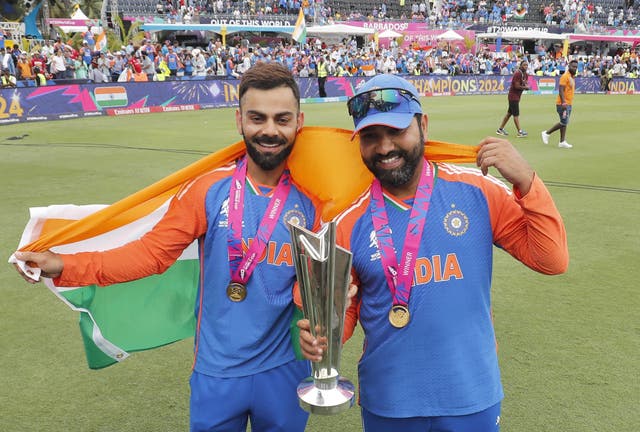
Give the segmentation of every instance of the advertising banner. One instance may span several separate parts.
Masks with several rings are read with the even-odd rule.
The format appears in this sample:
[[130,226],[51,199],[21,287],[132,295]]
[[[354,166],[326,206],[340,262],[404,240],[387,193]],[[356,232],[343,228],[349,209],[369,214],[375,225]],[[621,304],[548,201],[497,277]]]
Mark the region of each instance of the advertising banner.
[[[36,87],[24,87],[0,90],[0,124],[87,117],[105,115],[126,115],[156,112],[187,111],[211,108],[237,106],[239,80],[213,79],[201,80],[180,80],[160,82],[138,82],[97,84],[89,83],[75,83]],[[480,95],[507,94],[512,76],[494,75],[476,75],[458,76],[427,75],[423,76],[406,76],[423,96]],[[317,78],[298,78],[302,102],[343,101],[352,96],[357,88],[369,79],[365,77],[329,77],[325,86],[328,98],[318,99]],[[557,94],[559,77],[547,77],[529,76],[530,94]],[[608,92],[614,94],[638,94],[640,90],[640,79],[615,78],[610,82]],[[599,77],[580,78],[576,79],[576,93],[603,93]]]

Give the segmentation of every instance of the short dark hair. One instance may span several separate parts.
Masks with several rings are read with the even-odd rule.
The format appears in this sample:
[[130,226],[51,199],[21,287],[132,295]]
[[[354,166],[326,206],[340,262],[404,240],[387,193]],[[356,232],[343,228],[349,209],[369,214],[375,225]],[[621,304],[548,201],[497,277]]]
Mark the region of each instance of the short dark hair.
[[253,88],[263,90],[269,90],[281,87],[287,87],[291,89],[298,103],[298,109],[300,106],[300,91],[298,85],[289,69],[285,66],[277,62],[272,63],[258,62],[247,71],[243,75],[240,82],[239,91],[239,100],[241,101],[243,96],[248,90]]

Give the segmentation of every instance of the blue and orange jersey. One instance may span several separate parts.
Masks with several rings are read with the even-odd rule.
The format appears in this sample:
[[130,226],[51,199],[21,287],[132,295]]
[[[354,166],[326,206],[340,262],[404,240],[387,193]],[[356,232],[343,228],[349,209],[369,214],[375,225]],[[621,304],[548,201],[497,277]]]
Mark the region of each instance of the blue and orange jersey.
[[[504,250],[534,270],[548,275],[565,272],[568,264],[568,252],[564,225],[549,193],[536,174],[529,192],[523,197],[492,176],[485,176],[477,169],[437,162],[435,166],[436,177],[423,233],[418,250],[409,302],[410,322],[405,328],[395,328],[389,323],[388,314],[393,302],[381,262],[376,233],[372,221],[370,192],[366,190],[353,205],[336,217],[338,243],[353,253],[353,277],[360,290],[347,312],[345,323],[345,338],[351,335],[358,320],[363,327],[365,338],[359,369],[360,404],[378,416],[399,417],[465,415],[483,410],[499,402],[503,397],[491,311],[491,283],[494,245]],[[398,263],[414,198],[394,196],[384,191],[385,204]]]
[[[320,217],[315,200],[304,194],[294,182],[275,228],[260,260],[247,284],[247,295],[243,302],[234,303],[228,298],[226,290],[231,278],[228,255],[228,203],[232,177],[236,166],[235,162],[209,172],[183,186],[172,200],[166,213],[154,228],[138,240],[118,248],[96,254],[91,252],[64,256],[64,272],[56,281],[59,286],[107,285],[137,279],[165,271],[194,240],[198,239],[201,271],[195,312],[197,320],[194,369],[203,374],[219,377],[237,377],[250,375],[279,366],[295,358],[289,330],[295,307],[292,302],[292,290],[295,279],[295,270],[289,231],[286,222],[293,221],[310,230],[317,229]],[[244,195],[242,239],[243,249],[246,251],[256,235],[274,188],[257,184],[248,175]]]

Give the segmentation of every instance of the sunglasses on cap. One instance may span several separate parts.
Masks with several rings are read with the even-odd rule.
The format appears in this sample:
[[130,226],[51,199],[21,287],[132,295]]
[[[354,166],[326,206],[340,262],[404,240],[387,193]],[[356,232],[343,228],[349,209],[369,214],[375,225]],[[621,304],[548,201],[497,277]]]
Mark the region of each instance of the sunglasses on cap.
[[379,89],[363,93],[359,95],[352,97],[347,103],[349,115],[357,119],[364,117],[372,107],[381,112],[387,112],[393,110],[405,101],[409,101],[414,100],[419,103],[419,100],[409,91],[402,89]]

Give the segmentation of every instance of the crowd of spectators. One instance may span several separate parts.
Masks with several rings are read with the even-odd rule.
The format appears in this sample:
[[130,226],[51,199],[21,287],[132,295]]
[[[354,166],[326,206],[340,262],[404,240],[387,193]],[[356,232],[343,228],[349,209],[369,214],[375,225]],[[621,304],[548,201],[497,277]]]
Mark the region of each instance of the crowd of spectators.
[[296,15],[301,6],[308,22],[323,24],[339,21],[374,21],[395,20],[427,23],[433,28],[447,28],[458,29],[475,24],[499,25],[518,20],[539,21],[548,25],[555,25],[561,28],[577,27],[586,31],[597,31],[609,27],[624,29],[637,28],[640,24],[639,12],[640,4],[636,5],[630,1],[626,1],[623,6],[613,8],[610,3],[594,0],[560,0],[553,2],[536,2],[536,10],[532,10],[528,0],[416,0],[408,2],[400,1],[401,6],[394,10],[398,13],[392,13],[391,1],[385,0],[371,3],[370,10],[355,9],[352,2],[334,2],[338,7],[332,7],[332,2],[312,0],[252,0],[240,2],[228,0],[159,0],[156,6],[155,14],[172,23],[184,23],[197,22],[201,16],[212,17],[223,15],[238,19],[248,19],[282,15]]
[[37,70],[45,73],[47,78],[64,79],[88,79],[95,82],[183,79],[195,76],[206,77],[237,78],[258,61],[284,63],[299,77],[316,77],[316,66],[320,56],[325,58],[330,76],[370,76],[379,73],[392,73],[408,75],[459,75],[480,74],[509,75],[513,73],[519,60],[526,56],[529,61],[529,74],[543,76],[558,76],[564,72],[569,58],[578,58],[578,76],[612,76],[637,78],[639,73],[638,54],[635,50],[623,49],[614,55],[586,55],[576,50],[567,58],[551,47],[538,46],[535,53],[507,52],[497,56],[488,50],[481,49],[478,53],[463,52],[456,48],[448,53],[446,44],[440,44],[427,51],[416,46],[404,49],[393,43],[388,47],[378,48],[372,43],[359,48],[355,38],[345,38],[342,42],[328,46],[319,39],[311,39],[303,46],[284,42],[266,47],[255,44],[240,43],[236,46],[223,46],[220,40],[210,40],[208,47],[188,48],[175,45],[169,40],[154,44],[148,38],[136,47],[132,42],[115,52],[94,54],[85,41],[79,50],[58,41],[46,44],[37,51],[28,54],[17,49],[2,54],[3,67],[20,80],[33,80]]
[[[40,84],[49,79],[84,79],[97,82],[165,80],[196,76],[203,77],[238,78],[252,65],[259,61],[276,61],[286,64],[298,77],[315,77],[318,58],[324,57],[331,76],[368,76],[380,73],[391,73],[417,75],[513,74],[519,60],[527,56],[530,75],[555,76],[563,73],[569,58],[579,59],[578,76],[599,76],[606,80],[615,76],[637,78],[640,71],[637,51],[633,49],[620,49],[613,55],[607,52],[586,53],[573,46],[569,57],[563,57],[557,45],[539,46],[531,53],[514,50],[497,54],[481,47],[472,53],[455,48],[450,51],[447,43],[435,43],[428,49],[416,45],[400,49],[395,39],[386,47],[379,47],[372,39],[358,46],[355,38],[345,38],[341,42],[328,45],[318,38],[309,38],[304,47],[283,38],[267,46],[249,43],[246,39],[223,46],[220,39],[211,39],[206,47],[184,47],[172,40],[154,43],[148,38],[136,45],[131,41],[119,50],[108,52],[95,51],[95,43],[89,30],[80,47],[72,47],[59,39],[54,42],[46,42],[31,52],[22,51],[17,47],[0,51],[1,67],[18,80],[24,80]],[[475,3],[471,0],[441,0],[431,3],[421,0],[411,3],[412,16],[437,16],[436,20],[463,16],[462,9],[474,15],[487,6],[486,0]],[[160,0],[157,11],[165,14],[208,11],[215,13],[238,3],[227,0],[206,1],[202,0]],[[545,19],[575,20],[598,11],[582,0],[566,0],[563,7],[556,8],[552,2],[544,6]],[[259,12],[296,14],[296,7],[313,9],[313,0],[276,0],[271,2],[262,0],[258,3],[249,2],[249,7],[258,8]],[[498,0],[492,3],[488,18],[503,20],[511,0]],[[385,18],[386,3],[382,2],[371,11],[371,15]],[[630,22],[636,19],[632,11],[618,18]],[[525,0],[520,7],[529,7]]]

